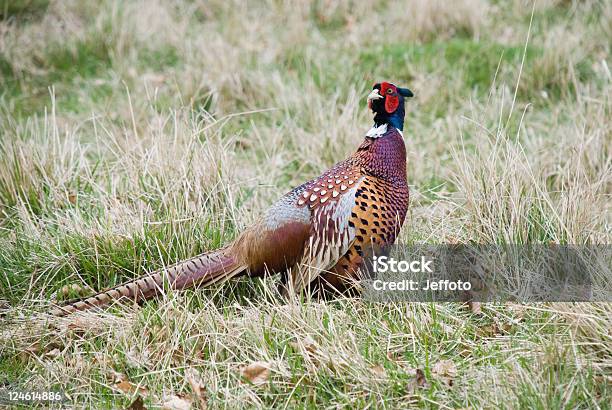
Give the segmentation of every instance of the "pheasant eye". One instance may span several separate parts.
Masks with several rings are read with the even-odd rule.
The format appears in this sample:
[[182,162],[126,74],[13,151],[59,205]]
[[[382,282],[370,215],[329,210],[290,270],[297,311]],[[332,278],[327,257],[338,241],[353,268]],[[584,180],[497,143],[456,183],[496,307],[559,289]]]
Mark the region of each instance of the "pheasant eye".
[[393,89],[389,88],[390,89],[387,89],[386,93],[388,94],[392,94],[393,93]]

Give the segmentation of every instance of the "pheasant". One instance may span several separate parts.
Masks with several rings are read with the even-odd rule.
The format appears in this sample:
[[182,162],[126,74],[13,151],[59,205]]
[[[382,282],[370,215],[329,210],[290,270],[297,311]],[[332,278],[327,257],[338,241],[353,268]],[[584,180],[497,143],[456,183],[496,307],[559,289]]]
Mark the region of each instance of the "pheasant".
[[374,125],[366,134],[363,142],[351,156],[335,165],[320,176],[295,188],[283,196],[266,211],[263,216],[239,235],[233,242],[222,248],[207,252],[158,271],[148,274],[92,296],[52,309],[51,314],[59,316],[106,305],[121,299],[140,302],[162,293],[165,287],[177,290],[213,285],[240,275],[259,277],[271,272],[282,273],[283,293],[293,292],[297,293],[310,289],[321,291],[343,292],[353,288],[373,254],[383,252],[395,241],[406,216],[409,200],[406,172],[406,151],[402,133],[405,113],[404,98],[414,96],[410,89],[398,87],[388,82],[376,83],[367,98],[368,106],[374,114]]

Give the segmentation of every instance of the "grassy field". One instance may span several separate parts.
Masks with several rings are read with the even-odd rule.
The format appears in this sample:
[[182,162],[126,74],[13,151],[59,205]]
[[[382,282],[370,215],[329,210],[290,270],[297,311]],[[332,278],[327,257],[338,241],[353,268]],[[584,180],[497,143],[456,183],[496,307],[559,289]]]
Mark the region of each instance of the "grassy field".
[[228,242],[279,196],[350,154],[372,123],[364,98],[374,81],[387,80],[414,90],[416,97],[408,102],[405,131],[411,203],[400,243],[611,243],[612,143],[612,1],[540,1],[420,0],[365,2],[343,0],[242,2],[237,0],[109,1],[0,0],[0,390],[63,390],[73,407],[180,407],[377,408],[610,408],[612,397],[612,305],[606,303],[488,304],[472,309],[459,304],[375,304],[357,299],[285,301],[277,295],[275,280],[242,280],[211,289],[174,293],[142,306],[56,319],[39,315],[52,303],[112,285]]

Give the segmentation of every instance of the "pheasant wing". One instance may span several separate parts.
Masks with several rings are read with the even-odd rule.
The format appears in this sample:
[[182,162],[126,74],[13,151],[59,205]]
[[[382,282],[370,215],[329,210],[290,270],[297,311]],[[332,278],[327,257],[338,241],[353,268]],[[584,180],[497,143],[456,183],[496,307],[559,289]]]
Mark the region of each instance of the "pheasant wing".
[[299,293],[323,272],[327,271],[334,266],[353,244],[356,235],[354,226],[351,222],[352,211],[355,206],[356,193],[362,179],[359,168],[349,166],[345,163],[340,163],[316,179],[305,185],[297,202],[297,206],[310,208],[311,215],[310,219],[311,223],[310,234],[301,261],[296,269],[291,272],[290,279],[294,291]]

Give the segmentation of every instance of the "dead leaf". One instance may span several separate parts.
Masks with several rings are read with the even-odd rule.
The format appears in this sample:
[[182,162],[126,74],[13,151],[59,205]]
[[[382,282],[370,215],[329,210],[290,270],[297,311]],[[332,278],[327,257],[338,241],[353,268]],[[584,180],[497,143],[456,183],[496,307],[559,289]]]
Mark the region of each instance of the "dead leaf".
[[315,340],[310,336],[308,335],[304,338],[296,342],[289,342],[292,348],[299,351],[303,351],[309,354],[314,354],[317,350],[317,344]]
[[470,301],[469,300],[468,305],[472,313],[478,315],[482,313],[481,308],[481,304],[480,302]]
[[411,373],[415,371],[417,369],[414,369],[411,365],[410,367],[410,362],[406,360],[404,360],[403,354],[399,352],[395,352],[387,351],[386,355],[389,360],[395,363],[404,369],[405,372]]
[[[320,354],[317,342],[310,336],[308,335],[302,339],[289,343],[292,348],[296,351],[300,352],[304,358],[310,363],[316,367],[318,367],[322,364],[322,360],[326,361],[326,356]],[[333,362],[328,363],[333,367]]]
[[302,346],[303,345],[305,350],[310,353],[315,353],[317,349],[317,343],[311,336],[307,335],[302,342]]
[[143,387],[139,387],[136,385],[127,380],[123,380],[113,386],[115,387],[115,388],[127,394],[132,394],[136,392],[143,393],[141,394],[145,394],[149,391],[147,389]]
[[386,376],[386,372],[383,366],[379,364],[377,364],[371,368],[371,370],[376,376],[380,377],[384,377]]
[[499,318],[493,318],[494,322],[488,325],[481,326],[477,330],[477,334],[482,337],[494,337],[498,335],[508,334],[512,331],[514,327],[519,321],[502,322]]
[[23,350],[19,352],[20,356],[24,357],[26,359],[31,355],[41,356],[51,358],[55,358],[61,354],[60,348],[64,348],[56,341],[51,341],[47,344],[43,344],[42,341],[37,341],[32,344]]
[[257,361],[241,368],[241,376],[256,385],[261,385],[266,383],[269,378],[271,365],[270,363],[261,361]]
[[438,375],[454,377],[457,372],[456,366],[452,360],[441,360],[435,364],[432,368],[432,372]]
[[415,380],[417,384],[418,387],[426,387],[427,385],[426,377],[425,376],[424,372],[420,369],[416,369],[416,375]]
[[185,397],[180,397],[176,395],[171,395],[163,398],[162,409],[167,410],[188,410],[191,408],[192,402],[189,398]]
[[115,384],[115,388],[116,388],[125,393],[132,394],[135,390],[136,392],[136,386],[135,386],[130,382],[126,380],[123,380],[118,383]]
[[68,199],[71,204],[76,204],[76,194],[71,192],[71,193],[68,194]]
[[146,408],[144,405],[143,398],[139,395],[130,405],[128,408],[128,410],[146,410]]
[[454,379],[457,373],[457,368],[452,360],[443,360],[436,363],[432,368],[432,373],[439,379],[449,386],[452,386],[454,382]]
[[192,390],[200,405],[201,409],[207,409],[207,400],[205,386],[200,377],[197,371],[193,369],[188,369],[186,372],[186,378],[190,384]]
[[492,337],[496,336],[499,332],[499,329],[496,323],[493,323],[493,324],[481,326],[476,331],[477,335],[478,335],[482,337]]
[[406,390],[409,395],[414,395],[419,389],[424,388],[428,388],[429,384],[426,379],[424,372],[420,369],[415,369],[415,378],[408,383]]
[[49,358],[54,358],[60,355],[61,353],[59,349],[57,348],[56,348],[44,354],[44,357]]
[[42,348],[39,342],[35,342],[20,352],[21,354],[25,354],[26,357],[31,354],[36,354],[40,352]]
[[109,377],[112,382],[116,384],[121,382],[122,381],[127,380],[127,376],[125,374],[115,371],[114,369],[110,369],[108,377]]

